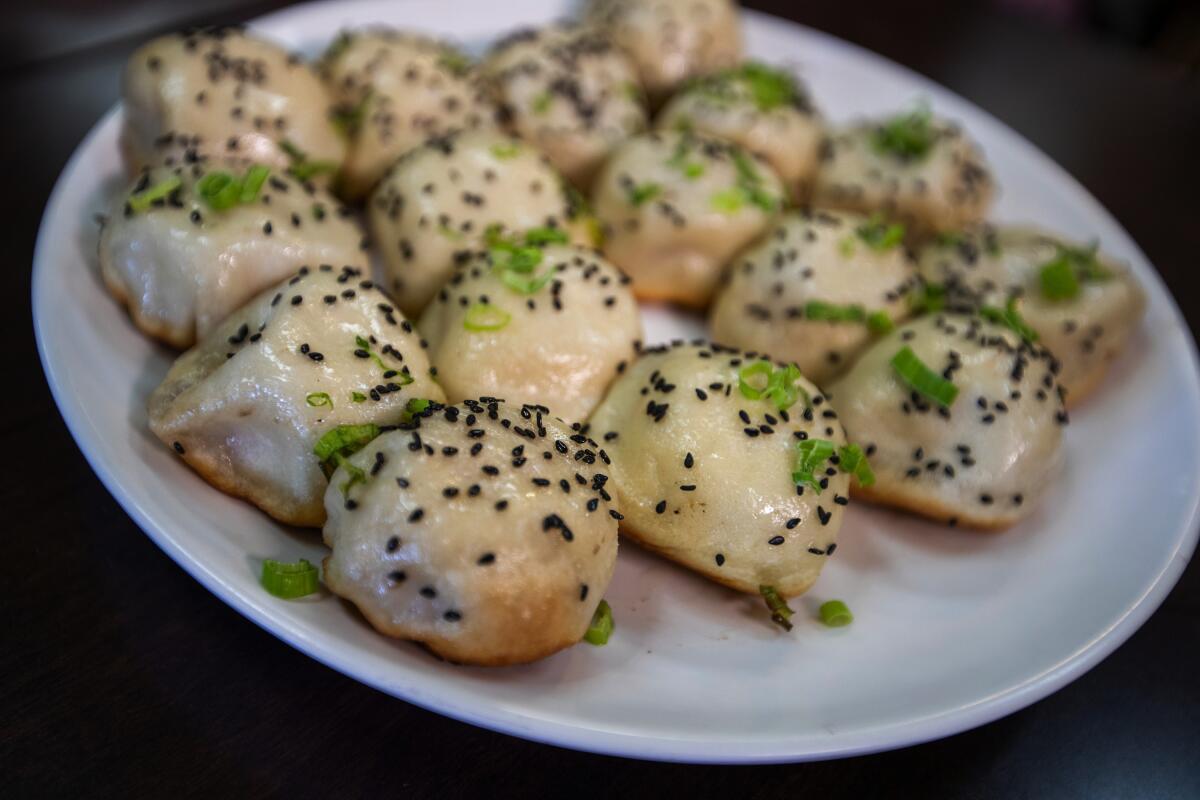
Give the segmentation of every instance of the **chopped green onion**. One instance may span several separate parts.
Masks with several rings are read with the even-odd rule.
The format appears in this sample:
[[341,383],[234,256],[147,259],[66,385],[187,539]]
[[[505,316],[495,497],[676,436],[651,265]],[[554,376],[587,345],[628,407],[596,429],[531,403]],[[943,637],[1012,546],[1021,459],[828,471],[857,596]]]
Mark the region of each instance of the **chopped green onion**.
[[476,303],[468,308],[462,324],[466,330],[474,332],[486,332],[502,330],[511,320],[511,315],[502,309],[487,303]]
[[295,599],[315,593],[319,587],[319,573],[316,567],[303,558],[295,563],[281,562],[268,559],[263,562],[261,577],[261,583],[265,590],[274,596],[284,599]]
[[843,257],[850,258],[856,250],[854,238],[847,236],[839,241],[839,251]]
[[946,248],[956,247],[962,244],[965,240],[963,235],[959,233],[947,232],[937,234],[936,242],[939,247]]
[[239,200],[240,204],[249,204],[257,201],[262,187],[270,174],[269,168],[262,165],[254,165],[249,167],[245,175],[242,179]]
[[1096,244],[1086,249],[1060,246],[1055,258],[1041,266],[1039,273],[1039,281],[1042,295],[1052,301],[1070,300],[1076,297],[1080,291],[1081,283],[1107,280],[1112,277],[1112,273],[1101,265],[1096,257]]
[[889,250],[900,244],[904,238],[906,230],[904,225],[898,223],[888,225],[879,215],[874,215],[864,224],[857,227],[855,231],[858,237],[872,249],[880,252]]
[[316,407],[328,406],[332,409],[334,404],[329,394],[324,392],[315,392],[306,395],[306,402],[309,406]]
[[794,613],[785,600],[774,587],[767,585],[759,585],[759,591],[771,613],[772,621],[787,631],[791,631],[793,626],[790,622],[790,618]]
[[128,201],[129,208],[136,213],[148,210],[156,201],[164,200],[173,192],[182,186],[182,180],[179,175],[173,175],[131,196]]
[[627,187],[627,193],[629,204],[636,206],[640,206],[658,197],[661,193],[662,189],[661,185],[654,183],[646,183]]
[[[740,369],[738,374],[739,382],[739,389],[746,398],[753,400],[760,399],[770,382],[770,378],[774,370],[770,362],[763,360],[751,364]],[[750,381],[757,381],[761,377],[760,385],[756,385]]]
[[503,143],[493,145],[490,149],[491,154],[496,158],[500,160],[509,160],[516,157],[521,151],[520,145],[514,143]]
[[291,162],[288,172],[298,180],[306,182],[319,175],[338,171],[338,165],[331,161],[310,161],[306,153],[300,149],[293,143],[285,139],[279,142],[278,146],[288,157]]
[[373,92],[368,91],[353,105],[345,105],[337,107],[331,110],[330,115],[331,123],[341,136],[348,139],[354,136],[360,129],[363,121],[366,117],[369,104],[373,96]]
[[353,34],[348,31],[341,31],[327,49],[322,57],[322,61],[330,61],[337,58],[341,55],[348,49],[354,38]]
[[842,627],[850,624],[853,620],[853,616],[846,604],[842,601],[838,600],[830,600],[822,604],[819,608],[819,614],[822,623],[829,627]]
[[739,187],[734,187],[729,189],[723,190],[713,195],[710,202],[713,208],[718,211],[729,214],[735,213],[740,210],[745,206],[746,200],[745,194]]
[[773,213],[779,208],[780,200],[762,187],[762,177],[755,166],[751,157],[740,148],[734,146],[731,150],[731,156],[738,173],[738,186],[744,194],[746,201],[769,213]]
[[533,99],[531,106],[533,112],[538,115],[542,115],[548,112],[553,102],[553,96],[548,92],[542,92]]
[[800,93],[795,80],[792,75],[784,71],[772,68],[760,63],[751,62],[743,65],[736,70],[737,78],[747,86],[755,104],[760,111],[769,111],[781,106],[795,104]]
[[614,628],[614,621],[611,608],[607,602],[602,599],[593,615],[590,625],[584,635],[584,640],[591,644],[599,646],[607,644]]
[[866,313],[862,306],[857,304],[839,305],[814,300],[806,303],[804,307],[804,317],[816,321],[845,322],[855,322],[866,323]]
[[1061,255],[1042,266],[1039,272],[1039,281],[1042,294],[1049,300],[1056,301],[1072,299],[1077,296],[1080,290],[1080,282],[1074,269],[1067,259]]
[[365,401],[367,399],[367,395],[357,391],[351,391],[351,400],[356,403],[360,403]]
[[900,114],[888,120],[874,131],[871,140],[873,146],[877,152],[892,155],[903,160],[918,159],[925,157],[932,148],[936,140],[937,133],[932,124],[932,116],[928,106],[923,105],[910,112]]
[[990,321],[1006,326],[1015,332],[1028,342],[1036,342],[1039,338],[1037,333],[1023,318],[1017,310],[1017,298],[1011,296],[1003,309],[992,306],[982,306],[979,310],[980,315]]
[[689,180],[694,180],[704,174],[705,168],[703,163],[696,161],[690,161],[688,157],[697,141],[690,136],[684,135],[678,140],[673,155],[667,162],[667,166],[681,173]]
[[450,227],[444,224],[440,224],[437,230],[439,234],[453,242],[459,242],[463,240],[464,236],[461,232]]
[[247,169],[245,175],[240,178],[224,171],[213,171],[204,175],[196,184],[196,192],[209,207],[215,210],[227,210],[241,204],[251,204],[256,202],[263,186],[270,174],[269,168],[261,165],[253,165]]
[[958,395],[958,388],[950,381],[931,369],[919,359],[909,346],[905,346],[891,359],[891,364],[902,380],[914,390],[945,407],[949,407]]
[[870,466],[866,455],[858,444],[850,444],[838,448],[839,466],[840,470],[853,476],[862,487],[869,487],[875,483],[875,476]]
[[801,376],[801,371],[794,363],[777,369],[767,360],[760,360],[744,367],[738,371],[739,389],[743,396],[751,400],[766,399],[774,403],[781,412],[791,407],[801,395],[805,398],[806,407],[810,402],[806,391],[795,383]]
[[364,337],[360,335],[355,335],[355,341],[356,349],[367,352],[367,357],[374,361],[381,370],[388,371],[388,368],[379,355],[373,351],[371,343]]
[[380,428],[371,422],[357,425],[339,425],[326,432],[315,444],[313,452],[321,462],[328,462],[333,459],[335,455],[347,456],[359,451],[380,434]]
[[871,333],[875,335],[883,335],[891,332],[894,328],[894,323],[885,311],[880,310],[868,314],[866,321],[867,326]]
[[554,276],[554,271],[548,271],[537,276],[528,277],[516,271],[506,270],[501,273],[501,281],[510,288],[519,293],[528,295],[536,293],[546,285]]
[[416,416],[418,416],[430,406],[430,400],[422,398],[410,398],[407,402],[404,410],[401,415],[401,424],[410,424]]
[[542,227],[527,230],[523,235],[524,239],[526,245],[542,247],[551,244],[565,244],[569,242],[569,238],[564,230],[558,228]]
[[465,75],[471,68],[471,60],[463,54],[450,48],[446,48],[438,60],[438,64],[457,76]]
[[945,309],[947,298],[946,289],[942,284],[923,284],[920,290],[909,295],[909,304],[914,313],[932,313]]
[[241,183],[232,174],[222,171],[213,171],[205,174],[196,184],[196,191],[208,206],[215,210],[227,210],[239,204],[241,193]]
[[797,485],[806,485],[818,494],[823,490],[817,472],[834,454],[836,450],[835,444],[831,440],[809,438],[797,443],[797,456],[792,475],[793,482]]
[[366,473],[360,468],[350,463],[348,457],[359,451],[380,434],[380,428],[372,423],[356,425],[339,425],[324,434],[314,446],[314,453],[318,458],[326,475],[331,477],[338,467],[344,468],[350,477],[340,488],[343,495],[347,495],[351,487],[359,483],[365,483],[367,479]]

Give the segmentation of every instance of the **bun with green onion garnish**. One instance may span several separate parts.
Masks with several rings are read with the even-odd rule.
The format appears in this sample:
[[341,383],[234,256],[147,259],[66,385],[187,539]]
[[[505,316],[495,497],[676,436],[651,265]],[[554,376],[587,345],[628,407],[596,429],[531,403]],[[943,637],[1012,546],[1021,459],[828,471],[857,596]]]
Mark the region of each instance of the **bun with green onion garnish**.
[[872,486],[854,484],[855,496],[913,511],[936,520],[983,529],[1005,529],[1028,515],[1051,486],[1063,460],[1062,429],[1068,420],[1057,378],[1060,364],[1042,345],[1026,340],[1018,329],[967,314],[938,312],[909,323],[874,343],[845,375],[827,387],[849,433],[868,454],[876,477]]
[[225,320],[178,360],[149,398],[149,428],[209,482],[224,491],[251,501],[281,522],[317,527],[323,522],[326,479],[315,449],[329,431],[353,425],[363,430],[400,422],[410,398],[443,398],[415,330],[358,267],[313,264],[257,297]]
[[565,232],[545,228],[510,237],[494,231],[485,240],[486,249],[473,255],[442,288],[420,318],[419,327],[430,343],[429,356],[439,371],[438,378],[451,402],[482,394],[507,397],[512,402],[542,402],[565,420],[582,421],[600,401],[609,383],[635,354],[642,335],[639,311],[625,276],[596,252],[567,244]]
[[623,515],[622,532],[644,546],[735,590],[757,595],[766,588],[783,599],[806,592],[834,551],[849,493],[849,475],[844,468],[866,470],[865,458],[847,442],[837,414],[819,390],[793,367],[715,344],[680,344],[648,350],[619,377],[590,420],[591,435],[604,444],[613,457],[613,475]]
[[540,150],[567,179],[580,186],[587,186],[610,151],[622,140],[646,128],[647,117],[635,69],[627,56],[597,29],[574,26],[552,26],[536,31],[522,31],[499,42],[483,62],[482,70],[499,101],[503,120],[511,131]]
[[401,157],[377,186],[367,207],[371,236],[380,245],[391,289],[401,309],[412,316],[420,312],[459,265],[483,246],[484,233],[495,226],[512,233],[545,226],[566,231],[574,242],[593,244],[592,232],[581,200],[566,186],[545,158],[528,145],[496,131],[478,130],[434,138]]
[[143,332],[178,348],[188,347],[203,338],[244,302],[307,264],[363,262],[362,233],[338,202],[324,192],[304,185],[280,170],[242,160],[204,159],[192,164],[144,170],[133,184],[114,200],[100,233],[99,270],[110,292],[128,308],[134,322]]
[[980,310],[985,315],[1000,320],[1021,319],[1042,344],[1062,361],[1058,380],[1066,391],[1067,408],[1076,407],[1100,384],[1110,363],[1117,357],[1140,323],[1145,307],[1145,295],[1127,268],[1099,254],[1096,245],[1080,245],[1033,228],[1009,226],[977,226],[937,237],[920,251],[919,266],[923,279],[942,288],[949,302]]
[[813,205],[882,215],[906,225],[913,237],[955,229],[983,220],[995,195],[994,179],[980,149],[957,124],[934,117],[925,106],[884,119],[861,122],[830,134],[822,146],[812,199]]
[[656,118],[656,128],[689,130],[730,140],[763,157],[781,178],[792,198],[799,201],[807,197],[816,168],[824,127],[803,86],[787,71],[755,62],[749,62],[693,81],[670,100]]
[[386,635],[422,642],[442,658],[461,663],[495,665],[523,663],[542,658],[582,640],[610,581],[616,560],[618,512],[608,484],[608,457],[602,446],[551,416],[544,407],[515,405],[487,397],[451,406],[429,404],[414,410],[411,424],[382,435],[342,460],[324,497],[328,516],[323,538],[332,551],[323,564],[325,583],[332,591],[355,604],[373,626]]
[[589,0],[585,11],[586,21],[606,32],[634,61],[644,89],[657,101],[690,78],[711,73],[736,64],[742,53],[741,32],[737,4],[731,0]]
[[334,120],[349,142],[349,152],[338,181],[339,192],[355,201],[365,196],[398,157],[433,136],[439,136],[458,129],[473,129],[493,122],[495,113],[470,61],[452,46],[425,36],[378,26],[340,33],[318,63],[318,70],[336,104]]
[[903,245],[904,227],[849,212],[789,212],[763,239],[732,261],[710,312],[712,336],[717,340],[796,363],[807,377],[820,384],[845,370],[864,347],[910,315],[908,296],[917,286],[915,266]]
[[330,122],[331,100],[319,78],[300,57],[235,27],[194,29],[158,37],[136,50],[127,63],[122,80],[124,121],[122,147],[130,172],[164,163],[189,163],[199,155],[245,158],[280,169],[292,169],[299,179],[323,181],[333,177],[345,156],[345,143]]
[[640,299],[671,301],[694,307],[706,306],[725,265],[736,253],[768,229],[782,207],[785,195],[779,179],[766,162],[725,140],[678,131],[658,131],[631,138],[616,149],[593,185],[593,208],[605,232],[604,254],[633,278],[633,290]]

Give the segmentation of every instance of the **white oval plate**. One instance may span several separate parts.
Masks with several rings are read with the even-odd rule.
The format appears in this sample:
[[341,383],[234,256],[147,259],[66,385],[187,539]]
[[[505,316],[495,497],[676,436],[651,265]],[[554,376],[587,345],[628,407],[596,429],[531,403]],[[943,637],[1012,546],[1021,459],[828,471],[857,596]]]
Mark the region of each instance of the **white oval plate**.
[[[1195,546],[1200,475],[1200,388],[1194,344],[1170,295],[1133,240],[1085,190],[1033,146],[983,111],[909,71],[839,40],[781,20],[746,11],[747,50],[757,58],[793,65],[834,122],[864,113],[886,113],[924,96],[938,112],[959,119],[982,144],[1004,187],[995,218],[1036,222],[1084,240],[1098,235],[1107,251],[1130,262],[1150,297],[1145,324],[1101,392],[1076,414],[1067,434],[1068,468],[1044,506],[1024,525],[998,536],[951,530],[862,505],[850,508],[837,552],[812,594],[798,601],[799,623],[790,636],[773,629],[756,599],[736,595],[625,544],[608,598],[616,613],[616,634],[603,649],[581,645],[532,666],[500,669],[461,668],[438,662],[418,647],[381,638],[346,604],[329,595],[296,603],[277,600],[260,589],[255,573],[263,557],[321,559],[319,534],[282,528],[251,507],[211,489],[147,432],[144,400],[167,369],[173,355],[142,338],[103,289],[95,268],[95,214],[121,185],[116,108],[88,135],[61,176],[45,212],[34,261],[34,318],[42,361],[59,408],[91,466],[128,513],[167,554],[227,604],[311,657],[396,697],[474,724],[557,745],[642,758],[707,762],[763,762],[813,759],[893,748],[962,731],[1019,709],[1063,686],[1105,657],[1146,620],[1176,581]],[[253,28],[312,55],[343,25],[385,22],[450,36],[477,52],[498,33],[566,14],[566,0],[369,1],[310,4],[262,18]],[[698,320],[650,307],[645,319],[649,342],[703,333]],[[818,602],[833,597],[846,599],[857,617],[849,628],[826,629],[811,619]]]

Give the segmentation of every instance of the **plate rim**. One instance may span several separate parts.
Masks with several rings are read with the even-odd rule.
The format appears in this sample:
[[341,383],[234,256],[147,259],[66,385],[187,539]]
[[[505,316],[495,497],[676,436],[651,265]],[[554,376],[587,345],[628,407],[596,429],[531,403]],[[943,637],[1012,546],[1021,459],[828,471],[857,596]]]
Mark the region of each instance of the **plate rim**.
[[[91,127],[62,168],[47,201],[37,230],[31,285],[31,309],[39,359],[58,411],[92,471],[137,526],[173,561],[221,601],[265,631],[327,667],[387,695],[456,720],[536,742],[601,754],[670,762],[748,764],[798,762],[854,756],[915,745],[969,730],[1025,708],[1080,677],[1126,642],[1159,607],[1184,572],[1200,537],[1200,475],[1194,476],[1186,526],[1176,537],[1173,553],[1142,593],[1095,637],[1051,667],[993,695],[931,715],[870,727],[829,738],[829,746],[809,747],[799,753],[786,737],[753,742],[754,750],[740,749],[734,741],[697,740],[615,732],[531,717],[493,707],[469,708],[439,694],[386,685],[384,680],[344,658],[285,619],[255,605],[201,561],[191,557],[165,526],[160,526],[124,486],[116,470],[106,463],[86,429],[86,413],[79,399],[68,394],[47,349],[46,316],[38,312],[44,302],[51,221],[57,218],[71,178],[84,164],[84,155],[108,126],[115,125],[122,108],[119,100]],[[1088,213],[1104,219],[1125,237],[1134,252],[1150,268],[1144,278],[1166,299],[1190,362],[1189,381],[1192,394],[1200,397],[1200,354],[1194,337],[1176,301],[1157,269],[1123,225],[1070,173],[1029,140],[981,106],[916,71],[854,43],[788,19],[741,7],[741,14],[847,50],[876,67],[896,72],[927,90],[930,86],[980,115],[1022,147],[1055,180],[1070,189]],[[251,19],[247,26],[260,30],[337,5],[347,15],[354,6],[380,6],[378,0],[338,3],[333,0],[314,0]],[[1192,445],[1200,451],[1200,435]]]

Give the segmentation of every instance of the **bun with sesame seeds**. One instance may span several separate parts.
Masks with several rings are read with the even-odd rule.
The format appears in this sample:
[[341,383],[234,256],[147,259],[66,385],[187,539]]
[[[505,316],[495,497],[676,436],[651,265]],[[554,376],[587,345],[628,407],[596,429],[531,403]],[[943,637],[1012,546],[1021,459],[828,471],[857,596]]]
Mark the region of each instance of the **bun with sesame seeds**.
[[796,363],[807,378],[821,384],[845,370],[874,337],[909,315],[908,293],[918,285],[914,263],[901,243],[902,228],[886,226],[854,213],[822,212],[789,212],[769,234],[733,261],[709,313],[712,336],[716,340]]
[[710,73],[735,64],[741,56],[742,47],[740,22],[736,3],[731,0],[589,0],[585,10],[585,19],[610,35],[634,60],[643,87],[657,101],[690,78]]
[[377,186],[367,206],[371,238],[379,244],[392,292],[400,308],[410,315],[418,314],[453,273],[456,266],[481,247],[485,231],[496,226],[505,231],[519,231],[543,227],[561,228],[576,242],[592,244],[591,230],[586,222],[582,205],[544,158],[530,146],[497,131],[478,130],[434,138],[401,157]]
[[[849,476],[837,468],[837,451],[846,441],[836,413],[814,385],[792,372],[747,353],[715,345],[675,343],[672,347],[649,349],[616,381],[590,420],[590,433],[604,444],[613,458],[613,477],[623,515],[622,532],[648,548],[735,590],[755,594],[767,585],[786,598],[804,593],[814,582],[834,549],[848,498]],[[798,484],[794,476],[802,443],[827,442],[829,454],[810,463],[809,484]],[[741,389],[744,380],[749,390],[774,369],[786,375],[786,393],[750,397]]]
[[218,176],[241,182],[252,166],[243,160],[202,160],[186,165],[145,169],[129,189],[115,200],[101,232],[98,254],[101,275],[110,292],[126,307],[139,330],[177,348],[188,347],[204,337],[237,308],[268,287],[293,274],[302,264],[354,264],[363,262],[362,232],[332,197],[277,170],[258,174],[257,187],[228,206],[205,196],[204,188]]
[[543,152],[558,171],[578,186],[587,186],[610,151],[621,141],[645,128],[648,120],[633,63],[603,33],[593,28],[573,26],[553,26],[538,30],[522,31],[499,42],[484,61],[481,69],[495,92],[508,128]]
[[[1004,529],[1026,517],[1051,487],[1063,461],[1062,428],[1067,420],[1057,379],[1058,362],[1044,347],[1027,342],[1012,329],[964,314],[940,313],[914,320],[872,345],[847,373],[827,388],[840,411],[848,433],[866,449],[876,478],[873,487],[853,486],[855,496],[909,510],[936,520],[987,530]],[[917,371],[894,363],[906,347],[928,372],[927,379],[915,379],[942,400],[912,385]]]
[[831,133],[822,144],[820,165],[817,170],[812,198],[814,206],[881,214],[888,219],[904,223],[915,238],[942,231],[952,230],[983,220],[996,193],[994,180],[980,149],[957,124],[934,117],[924,107],[886,119],[865,121]]
[[755,62],[746,63],[697,80],[675,95],[658,114],[655,125],[660,129],[690,130],[730,140],[763,157],[779,175],[793,200],[802,201],[807,197],[817,167],[819,150],[824,134],[824,124],[813,107],[805,88],[787,71]]
[[[601,400],[610,382],[634,355],[642,334],[640,315],[626,277],[596,252],[565,244],[530,245],[519,239],[492,238],[492,248],[473,255],[429,304],[418,324],[430,344],[429,354],[450,402],[483,394],[506,397],[511,402],[543,402],[564,419],[581,422]],[[495,318],[491,324],[480,325],[472,319],[482,314]],[[535,237],[560,233],[549,229],[530,233]]]
[[722,140],[678,131],[659,131],[631,138],[619,146],[598,177],[593,188],[593,208],[605,231],[605,254],[633,278],[633,290],[640,299],[669,301],[704,308],[717,284],[723,267],[734,255],[768,229],[782,205],[784,194],[780,181],[768,165],[736,145]]
[[345,144],[329,121],[331,99],[317,76],[303,60],[270,42],[248,34],[236,26],[188,30],[155,38],[132,53],[121,79],[124,116],[121,145],[130,172],[165,163],[187,163],[199,155],[241,157],[282,169],[294,166],[315,178],[332,177],[345,156]]
[[[524,663],[539,659],[581,641],[607,588],[616,563],[618,513],[606,487],[606,457],[601,447],[536,406],[517,406],[486,397],[452,406],[430,405],[403,429],[384,433],[352,457],[332,476],[325,500],[327,515],[323,538],[332,551],[324,563],[324,582],[333,592],[355,604],[372,625],[385,635],[421,642],[438,655],[453,662],[493,666]],[[363,475],[345,493],[341,489],[353,473]]]
[[[1062,363],[1057,379],[1066,391],[1067,408],[1077,407],[1101,382],[1111,362],[1121,353],[1140,322],[1145,308],[1145,294],[1126,268],[1097,253],[1096,246],[1086,247],[1030,227],[980,225],[946,235],[924,247],[919,254],[919,268],[924,280],[943,286],[952,302],[974,308],[1007,309],[1010,302],[1027,325],[1037,334],[1039,343],[1050,350]],[[1065,269],[1076,276],[1073,283],[1068,279],[1065,293],[1042,287],[1043,272]]]
[[440,136],[455,130],[476,128],[494,123],[495,111],[469,60],[450,45],[422,35],[376,26],[361,30],[341,32],[318,63],[318,70],[336,104],[335,118],[349,139],[349,153],[338,179],[338,191],[351,200],[363,199],[397,158],[432,136]]
[[227,493],[249,500],[280,521],[300,526],[319,526],[324,520],[323,497],[327,482],[313,447],[323,435],[340,425],[389,425],[400,421],[410,398],[443,399],[414,329],[357,267],[304,266],[295,276],[264,292],[211,331],[199,344],[179,357],[148,401],[149,429],[209,482]]

